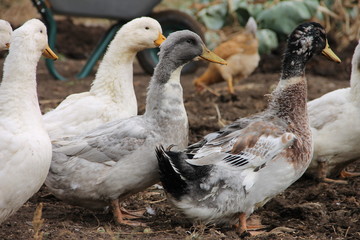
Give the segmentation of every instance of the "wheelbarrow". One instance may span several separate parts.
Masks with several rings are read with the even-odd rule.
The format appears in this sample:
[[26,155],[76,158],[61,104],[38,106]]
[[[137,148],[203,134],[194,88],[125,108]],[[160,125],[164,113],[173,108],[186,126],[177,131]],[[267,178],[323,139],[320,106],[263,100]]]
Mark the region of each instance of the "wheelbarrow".
[[[120,27],[132,19],[143,16],[149,16],[157,20],[161,25],[165,36],[175,31],[187,29],[197,33],[200,37],[204,39],[202,30],[200,24],[189,15],[183,12],[176,10],[166,10],[153,13],[153,8],[162,1],[160,0],[85,0],[31,0],[41,15],[48,29],[49,41],[50,48],[55,48],[57,29],[57,25],[54,19],[54,14],[73,16],[78,16],[96,18],[116,19],[118,21],[108,29],[97,45],[81,70],[76,76],[77,79],[85,78],[91,71],[96,63],[106,50],[108,45],[111,41]],[[137,54],[137,58],[140,65],[147,74],[152,74],[155,66],[158,62],[158,48],[154,49],[149,49],[142,51]],[[57,79],[62,80],[66,79],[56,70],[53,60],[46,59],[46,66],[52,76]],[[197,63],[193,62],[184,67],[183,73],[187,73],[194,72],[197,67]]]

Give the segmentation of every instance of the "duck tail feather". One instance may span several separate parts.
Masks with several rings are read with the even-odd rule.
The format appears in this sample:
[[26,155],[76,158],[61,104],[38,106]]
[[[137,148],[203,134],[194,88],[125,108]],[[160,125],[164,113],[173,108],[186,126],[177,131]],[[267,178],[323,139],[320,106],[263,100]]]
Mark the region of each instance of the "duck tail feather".
[[254,18],[252,17],[251,16],[248,20],[248,21],[245,27],[246,31],[247,31],[255,36],[256,36],[257,28],[257,24]]
[[165,151],[164,146],[158,146],[155,150],[158,161],[160,177],[160,179],[164,188],[167,193],[178,199],[187,192],[187,183],[186,179],[182,176],[180,171],[177,167],[176,162],[180,161],[181,152]]

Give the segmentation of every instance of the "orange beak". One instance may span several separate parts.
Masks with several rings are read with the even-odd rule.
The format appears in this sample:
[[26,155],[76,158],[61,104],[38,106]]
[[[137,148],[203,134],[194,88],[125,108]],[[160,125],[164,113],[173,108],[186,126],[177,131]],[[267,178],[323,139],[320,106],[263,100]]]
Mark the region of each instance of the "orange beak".
[[58,57],[52,50],[48,45],[43,52],[42,54],[45,58],[54,59],[52,60],[57,60],[58,58]]
[[162,42],[164,42],[166,39],[166,37],[162,34],[159,32],[159,34],[157,40],[154,41],[154,42],[156,46],[160,46]]

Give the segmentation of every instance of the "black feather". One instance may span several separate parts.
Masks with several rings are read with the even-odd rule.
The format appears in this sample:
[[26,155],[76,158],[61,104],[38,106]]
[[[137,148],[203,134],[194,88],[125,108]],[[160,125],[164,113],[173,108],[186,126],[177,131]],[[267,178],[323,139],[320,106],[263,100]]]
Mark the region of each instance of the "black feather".
[[193,158],[191,154],[186,154],[182,152],[167,151],[166,152],[162,146],[155,148],[159,166],[160,179],[166,192],[170,194],[178,200],[184,195],[189,192],[189,184],[193,184],[197,185],[204,177],[207,177],[212,167],[213,166],[195,166],[190,164],[186,162],[186,158],[187,159]]
[[[244,153],[241,152],[237,155],[228,155],[228,156],[224,158],[224,161],[228,163],[233,166],[240,167],[248,163],[248,159],[244,157]],[[230,153],[229,151],[228,153]]]
[[[168,193],[178,200],[180,199],[180,197],[187,193],[187,184],[181,177],[174,169],[170,163],[171,159],[162,146],[160,146],[155,149],[159,167],[160,179],[165,190]],[[172,154],[175,158],[174,154]]]

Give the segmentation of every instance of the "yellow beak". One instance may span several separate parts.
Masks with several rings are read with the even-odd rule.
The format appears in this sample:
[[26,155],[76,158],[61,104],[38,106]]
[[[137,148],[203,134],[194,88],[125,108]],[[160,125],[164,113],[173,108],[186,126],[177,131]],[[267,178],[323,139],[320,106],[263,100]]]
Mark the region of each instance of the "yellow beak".
[[166,37],[162,34],[159,32],[159,34],[157,40],[154,41],[154,42],[156,46],[160,46],[162,42],[166,40]]
[[212,62],[224,65],[227,65],[227,62],[223,59],[217,55],[213,52],[208,49],[203,45],[203,51],[201,55],[199,56],[203,59]]
[[327,39],[326,41],[326,45],[324,49],[322,50],[322,54],[328,58],[328,59],[333,61],[339,63],[341,62],[340,58],[333,52],[329,46]]
[[49,46],[47,46],[43,52],[42,54],[45,58],[54,59],[52,60],[57,60],[58,58],[58,56],[53,52]]

